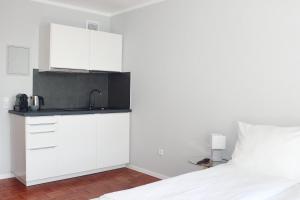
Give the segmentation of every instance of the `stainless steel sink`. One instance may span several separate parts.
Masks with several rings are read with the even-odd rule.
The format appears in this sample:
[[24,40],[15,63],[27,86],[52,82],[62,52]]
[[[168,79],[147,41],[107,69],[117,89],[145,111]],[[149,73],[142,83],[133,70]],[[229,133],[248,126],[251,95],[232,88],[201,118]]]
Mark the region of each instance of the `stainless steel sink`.
[[68,108],[64,109],[61,110],[65,111],[88,111],[91,109],[87,108]]
[[63,109],[63,111],[86,111],[101,110],[105,110],[105,108],[91,108],[93,109],[87,108],[70,108],[66,109]]

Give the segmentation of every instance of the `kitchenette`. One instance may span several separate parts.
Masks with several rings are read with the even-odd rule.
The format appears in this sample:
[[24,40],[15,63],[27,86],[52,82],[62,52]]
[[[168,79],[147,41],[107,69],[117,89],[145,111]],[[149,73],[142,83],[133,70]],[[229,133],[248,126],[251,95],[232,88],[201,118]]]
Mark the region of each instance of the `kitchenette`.
[[122,71],[122,36],[117,34],[55,24],[50,24],[40,28],[40,36],[39,69],[33,69],[33,94],[17,94],[14,109],[9,111],[10,116],[12,171],[16,178],[27,186],[91,174],[123,167],[129,163],[130,129],[130,85],[131,73]]

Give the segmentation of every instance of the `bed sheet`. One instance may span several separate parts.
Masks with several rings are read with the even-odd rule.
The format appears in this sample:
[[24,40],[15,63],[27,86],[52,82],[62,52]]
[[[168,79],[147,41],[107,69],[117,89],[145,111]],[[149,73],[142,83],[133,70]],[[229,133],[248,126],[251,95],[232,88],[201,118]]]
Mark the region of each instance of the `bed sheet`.
[[[127,190],[111,193],[98,198],[98,200],[268,200],[279,194],[283,194],[287,190],[298,184],[294,181],[288,180],[288,179],[264,175],[241,169],[229,163],[205,170],[190,173],[150,184]],[[278,199],[271,199],[274,200],[283,200],[279,195]]]

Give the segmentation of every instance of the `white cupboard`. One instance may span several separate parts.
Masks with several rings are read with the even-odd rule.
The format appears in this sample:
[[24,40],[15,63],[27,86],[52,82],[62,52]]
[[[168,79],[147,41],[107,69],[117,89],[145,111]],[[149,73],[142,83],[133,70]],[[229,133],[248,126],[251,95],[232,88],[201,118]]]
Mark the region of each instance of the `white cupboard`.
[[68,174],[81,172],[91,170],[97,169],[97,141],[94,139],[97,138],[96,125],[96,115],[75,115],[73,116],[59,116],[59,131],[60,135],[59,140],[59,146],[58,148],[60,153],[58,156],[59,171],[60,170],[62,174]]
[[95,31],[91,31],[91,70],[112,71],[122,71],[122,35],[109,33],[105,32]]
[[52,146],[54,147],[46,147],[42,148],[30,149],[26,150],[26,182],[54,177],[60,175],[59,170],[56,165],[58,164],[57,155],[60,153],[57,151],[57,147]]
[[57,163],[58,147],[58,142],[57,121],[56,117],[41,117],[36,120],[32,118],[25,118],[25,143],[26,151],[25,155],[26,159],[26,181],[31,181],[39,179],[43,179],[59,175],[58,167],[56,167]]
[[84,29],[67,26],[52,24],[50,31],[50,66],[54,68],[77,69],[81,69],[83,70],[89,68],[90,64],[89,60],[90,48],[89,44],[90,40],[89,32]]
[[49,24],[51,25],[40,29],[40,44],[39,67],[41,71],[50,71],[73,70],[111,71],[122,72],[122,35],[105,32],[91,30],[56,24]]
[[28,186],[53,181],[84,175],[117,168],[124,167],[129,163],[129,113],[110,113],[107,114],[68,115],[39,117],[24,117],[12,114],[11,117],[11,138],[12,160],[12,171],[16,178]]
[[129,163],[129,115],[125,113],[122,114],[118,113],[119,114],[99,115],[97,117],[97,138],[98,146],[97,153],[98,151],[97,157],[98,167],[102,168],[112,166],[119,165],[123,163]]

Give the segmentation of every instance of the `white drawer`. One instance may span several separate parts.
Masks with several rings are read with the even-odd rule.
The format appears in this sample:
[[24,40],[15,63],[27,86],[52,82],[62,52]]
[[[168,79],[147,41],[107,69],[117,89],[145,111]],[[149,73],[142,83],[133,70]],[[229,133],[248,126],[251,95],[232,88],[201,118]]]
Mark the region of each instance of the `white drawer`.
[[43,117],[26,117],[26,124],[33,125],[41,125],[52,124],[56,124],[57,122],[57,117],[53,116],[47,116]]
[[26,132],[29,133],[40,133],[55,132],[57,129],[57,124],[29,124],[31,125],[26,125]]
[[26,148],[29,149],[34,149],[47,148],[56,147],[58,144],[58,133],[54,131],[51,131],[47,132],[28,132],[27,136],[26,137]]
[[57,148],[55,147],[44,147],[46,148],[34,149],[26,150],[26,181],[32,181],[47,178],[54,177],[59,175],[58,173],[59,171],[57,163],[57,156],[59,153]]

